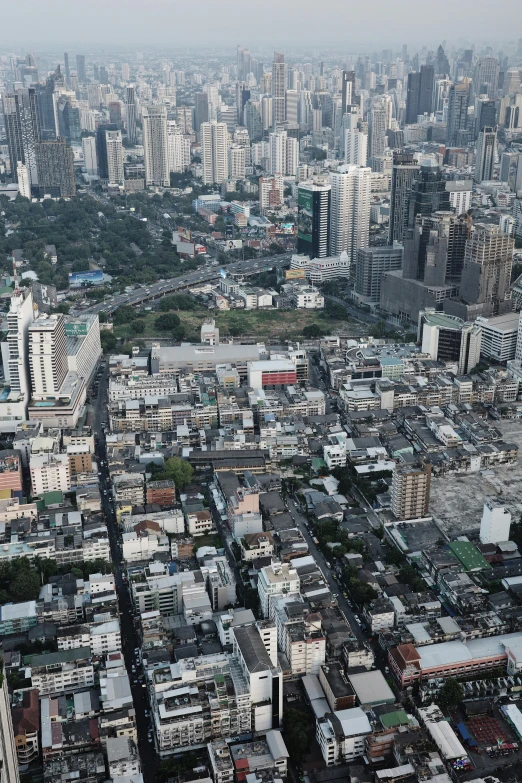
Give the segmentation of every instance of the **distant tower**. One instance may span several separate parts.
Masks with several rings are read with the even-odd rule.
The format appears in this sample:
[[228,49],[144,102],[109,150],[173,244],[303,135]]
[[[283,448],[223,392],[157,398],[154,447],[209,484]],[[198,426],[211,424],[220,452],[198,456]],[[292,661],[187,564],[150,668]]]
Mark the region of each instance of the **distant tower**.
[[419,165],[414,159],[413,154],[407,153],[394,153],[393,162],[391,196],[389,230],[389,242],[391,246],[395,242],[403,243],[409,219],[409,206],[413,181],[419,169]]
[[145,157],[145,177],[147,186],[151,186],[170,187],[170,177],[168,155],[167,116],[166,106],[154,105],[143,109],[143,137]]
[[64,70],[67,81],[70,77],[69,56],[67,52],[64,52]]
[[215,120],[211,122],[203,123],[200,129],[202,150],[203,180],[203,184],[219,184],[228,178],[228,131],[225,123],[219,123]]
[[128,141],[132,144],[136,144],[136,104],[135,89],[132,85],[126,88],[126,124]]
[[85,55],[77,55],[76,59],[77,65],[77,78],[80,83],[85,83],[87,80],[86,74],[85,59]]
[[447,146],[457,146],[460,142],[460,132],[466,130],[468,125],[468,112],[470,88],[469,80],[464,80],[463,82],[452,85],[449,91],[448,101],[447,138]]
[[273,106],[273,124],[275,128],[278,123],[284,122],[286,118],[286,109],[285,98],[287,83],[287,72],[283,54],[275,52],[272,68],[272,84]]
[[477,146],[474,181],[478,184],[493,179],[493,174],[494,168],[497,137],[497,128],[496,127],[486,127],[480,132],[477,144]]

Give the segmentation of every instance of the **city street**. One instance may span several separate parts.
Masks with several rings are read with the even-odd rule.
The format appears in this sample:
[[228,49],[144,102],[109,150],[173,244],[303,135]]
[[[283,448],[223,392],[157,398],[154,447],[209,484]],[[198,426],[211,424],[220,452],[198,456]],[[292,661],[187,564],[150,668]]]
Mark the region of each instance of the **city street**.
[[[155,298],[159,298],[169,294],[179,292],[203,283],[218,279],[220,275],[220,266],[205,267],[178,277],[157,282],[148,286],[142,286],[126,294],[116,295],[109,300],[96,304],[77,312],[94,313],[104,312],[111,314],[122,305],[137,305]],[[289,265],[291,253],[276,256],[231,263],[226,265],[227,272],[248,275],[260,273],[264,271]]]
[[[147,691],[132,673],[132,666],[136,664],[134,650],[141,647],[141,642],[135,626],[130,598],[127,588],[122,578],[122,568],[119,539],[114,511],[109,500],[110,496],[109,487],[105,436],[102,430],[102,422],[107,420],[108,412],[107,406],[108,394],[108,366],[105,365],[99,384],[98,397],[93,400],[91,404],[93,430],[97,438],[96,454],[98,463],[103,509],[106,518],[116,585],[119,602],[122,648],[128,673],[130,678],[136,716],[138,743],[143,774],[145,783],[154,783],[158,762],[153,742],[149,743],[147,736],[150,721],[145,716],[145,710],[149,709]],[[103,489],[107,489],[107,495],[103,494]]]

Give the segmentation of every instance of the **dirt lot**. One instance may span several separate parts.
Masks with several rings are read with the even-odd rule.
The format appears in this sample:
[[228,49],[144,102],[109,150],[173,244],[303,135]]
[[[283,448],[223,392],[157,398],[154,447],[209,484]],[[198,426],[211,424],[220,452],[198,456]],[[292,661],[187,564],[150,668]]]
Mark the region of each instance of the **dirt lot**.
[[514,465],[498,466],[491,476],[478,473],[457,476],[433,477],[431,485],[430,512],[442,529],[452,537],[469,532],[475,532],[479,529],[484,501],[491,497],[504,504],[517,520],[522,514],[522,422],[509,420],[496,422],[496,426],[502,431],[505,441],[519,446],[519,458]]

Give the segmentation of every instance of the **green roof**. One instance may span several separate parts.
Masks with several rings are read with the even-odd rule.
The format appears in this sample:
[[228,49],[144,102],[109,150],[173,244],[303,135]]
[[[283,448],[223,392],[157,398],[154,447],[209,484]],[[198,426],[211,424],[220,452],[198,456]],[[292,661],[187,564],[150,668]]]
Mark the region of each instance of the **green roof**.
[[456,556],[463,566],[466,571],[480,570],[485,569],[490,567],[490,565],[478,550],[475,545],[470,542],[462,541],[454,541],[449,544],[449,547],[452,553]]
[[405,725],[409,724],[408,716],[405,711],[402,710],[392,711],[392,712],[381,715],[380,718],[382,724],[385,728],[389,728],[400,725]]
[[37,508],[39,512],[51,506],[58,505],[63,505],[63,493],[60,491],[53,491],[44,493],[40,496],[36,502]]

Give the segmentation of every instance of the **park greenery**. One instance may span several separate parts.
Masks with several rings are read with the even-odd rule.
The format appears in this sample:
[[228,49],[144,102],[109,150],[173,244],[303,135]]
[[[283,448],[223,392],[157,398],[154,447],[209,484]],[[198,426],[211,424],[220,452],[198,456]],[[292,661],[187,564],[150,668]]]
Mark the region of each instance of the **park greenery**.
[[70,573],[77,578],[87,579],[92,573],[109,573],[113,571],[111,563],[100,559],[59,567],[55,560],[37,557],[33,562],[26,557],[21,557],[8,561],[1,561],[0,566],[0,604],[28,601],[37,599],[42,585],[47,583],[50,577],[60,574]]

